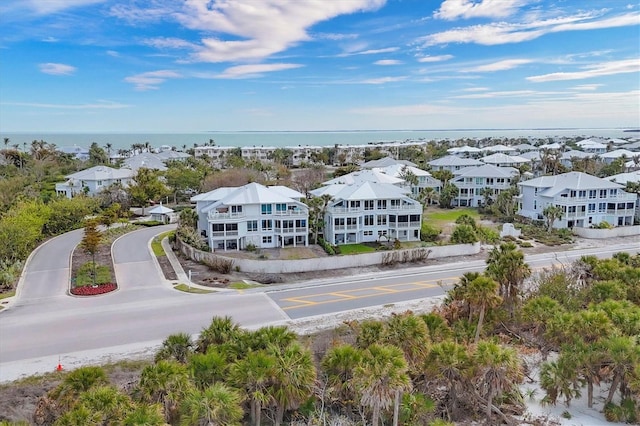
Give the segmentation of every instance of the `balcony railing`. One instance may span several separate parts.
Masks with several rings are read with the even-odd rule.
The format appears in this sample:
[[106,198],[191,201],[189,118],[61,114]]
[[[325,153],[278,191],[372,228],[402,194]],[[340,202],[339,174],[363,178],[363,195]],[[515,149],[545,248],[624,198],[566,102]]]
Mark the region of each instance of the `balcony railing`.
[[283,234],[296,233],[305,233],[307,232],[307,228],[302,227],[292,228],[277,228],[276,226],[275,231],[277,233]]
[[301,210],[287,210],[285,211],[275,211],[272,215],[279,216],[306,216],[308,212]]
[[414,227],[419,228],[421,225],[421,223],[417,221],[413,221],[411,222],[405,222],[389,223],[390,228],[391,227],[400,228],[412,228]]
[[212,220],[229,219],[237,219],[246,217],[245,213],[243,212],[224,212],[210,211],[208,214],[208,218]]
[[237,230],[235,231],[214,231],[211,233],[212,237],[219,237],[236,236],[238,235],[238,231]]

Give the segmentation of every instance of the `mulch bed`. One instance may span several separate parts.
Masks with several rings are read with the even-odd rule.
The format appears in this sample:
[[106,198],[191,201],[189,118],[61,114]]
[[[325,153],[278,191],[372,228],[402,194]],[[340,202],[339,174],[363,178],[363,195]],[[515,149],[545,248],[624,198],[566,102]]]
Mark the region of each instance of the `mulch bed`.
[[[95,261],[97,265],[104,266],[110,269],[111,283],[116,283],[115,278],[115,273],[111,253],[111,242],[108,241],[101,243],[95,255]],[[84,265],[93,261],[92,255],[86,252],[79,246],[73,252],[71,264],[71,275],[72,279],[77,276],[78,270]],[[73,292],[77,288],[72,288],[72,294],[77,294]],[[101,294],[105,292],[104,290],[102,293],[95,293],[97,294]],[[81,287],[77,287],[78,291]]]

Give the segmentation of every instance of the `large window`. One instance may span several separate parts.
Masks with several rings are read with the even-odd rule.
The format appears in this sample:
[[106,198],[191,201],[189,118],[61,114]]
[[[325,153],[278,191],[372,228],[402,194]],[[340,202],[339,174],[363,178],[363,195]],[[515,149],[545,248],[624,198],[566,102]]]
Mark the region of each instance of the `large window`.
[[264,215],[268,215],[272,214],[272,205],[270,204],[262,204],[261,207],[261,214]]
[[386,225],[387,223],[387,216],[385,215],[378,215],[377,218],[377,225]]
[[386,209],[387,207],[387,200],[377,200],[377,208],[380,209]]
[[258,230],[258,222],[257,220],[247,221],[247,232],[257,232]]
[[242,213],[243,209],[244,208],[240,205],[238,206],[234,205],[232,206],[231,207],[231,212],[234,213]]
[[367,210],[373,210],[374,208],[374,200],[365,200],[364,203],[364,209]]
[[269,231],[273,229],[273,225],[272,220],[262,220],[262,230],[265,231]]
[[286,203],[280,203],[276,204],[276,212],[279,213],[285,212],[287,211],[287,207]]
[[265,244],[271,244],[272,242],[272,236],[263,236],[262,239],[262,243]]
[[373,226],[374,224],[374,215],[365,215],[364,218],[364,225],[367,226]]

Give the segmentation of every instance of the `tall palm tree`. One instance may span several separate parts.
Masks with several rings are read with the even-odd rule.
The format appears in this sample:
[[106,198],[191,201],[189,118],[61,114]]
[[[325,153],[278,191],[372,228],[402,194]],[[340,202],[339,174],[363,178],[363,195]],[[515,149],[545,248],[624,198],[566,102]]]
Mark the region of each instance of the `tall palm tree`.
[[298,408],[302,402],[311,396],[313,387],[315,383],[316,374],[311,352],[295,341],[284,348],[275,346],[271,347],[269,351],[274,357],[276,361],[274,367],[274,380],[270,392],[276,405],[276,414],[275,425],[278,426],[282,423],[285,411]]
[[262,407],[271,402],[271,399],[268,390],[274,378],[276,361],[275,357],[263,351],[257,351],[253,352],[249,352],[246,357],[237,361],[230,367],[229,376],[230,382],[239,388],[244,390],[250,403],[250,417],[252,425],[261,426],[261,421]]
[[384,335],[384,343],[395,346],[403,350],[404,355],[410,367],[416,367],[424,362],[424,358],[426,357],[429,340],[428,330],[423,320],[412,313],[408,312],[403,314],[394,314],[386,324]]
[[178,402],[184,393],[189,387],[189,377],[187,367],[174,361],[169,361],[161,360],[155,364],[145,367],[142,372],[138,387],[142,398],[144,402],[153,403],[163,403],[165,416],[167,420],[174,419],[178,413]]
[[479,309],[478,320],[474,342],[478,344],[486,310],[497,306],[502,302],[502,298],[497,293],[499,285],[496,281],[486,276],[480,276],[472,281],[468,286],[466,292],[466,297],[472,307]]
[[506,242],[490,251],[487,262],[486,274],[497,281],[500,285],[500,295],[504,300],[511,314],[513,314],[513,310],[519,301],[519,297],[520,289],[525,279],[531,275],[531,270],[528,264],[524,260],[524,255],[513,242]]
[[601,342],[601,346],[604,357],[603,363],[607,376],[611,381],[611,385],[604,405],[611,403],[616,391],[620,390],[622,400],[629,396],[629,389],[627,383],[631,378],[640,362],[640,346],[635,338],[631,336],[611,336]]
[[447,389],[448,393],[448,412],[455,417],[458,412],[459,394],[467,386],[471,361],[470,357],[465,346],[449,340],[432,345],[429,354],[425,363],[425,370],[434,378],[438,381],[442,382]]
[[561,206],[551,204],[543,209],[543,216],[545,217],[547,224],[547,232],[551,233],[554,223],[557,219],[561,219],[563,215],[563,211]]
[[343,404],[348,411],[350,411],[352,403],[355,399],[356,393],[354,378],[355,370],[361,361],[362,357],[362,351],[348,344],[343,344],[334,347],[328,350],[321,362],[322,370],[326,376],[328,391],[329,396],[334,403]]
[[495,398],[499,398],[505,390],[513,390],[522,379],[522,373],[520,361],[514,349],[503,347],[493,342],[483,341],[478,344],[474,354],[474,358],[477,364],[478,372],[476,376],[478,384],[482,394],[486,400],[486,409],[487,423],[491,425],[491,420],[493,408],[493,402]]
[[546,393],[543,402],[555,405],[559,396],[564,396],[565,401],[565,405],[569,406],[572,399],[581,397],[580,390],[581,386],[577,372],[577,369],[574,361],[568,357],[561,356],[555,361],[543,363],[540,372],[540,386]]
[[206,388],[217,381],[225,379],[228,372],[230,361],[228,356],[214,347],[210,347],[205,354],[195,353],[189,356],[188,361],[188,366],[192,380],[197,388],[202,390]]
[[224,317],[214,317],[211,323],[207,328],[203,329],[199,336],[196,346],[198,352],[206,353],[209,346],[214,345],[220,345],[230,341],[236,340],[244,331],[233,320],[229,315]]
[[217,382],[204,390],[193,388],[189,389],[181,400],[181,424],[187,426],[195,425],[210,426],[223,426],[240,425],[244,414],[241,404],[244,399],[238,390],[232,388],[221,382]]
[[399,400],[400,392],[411,390],[411,384],[408,374],[408,367],[402,351],[396,346],[373,344],[363,351],[361,363],[356,369],[356,382],[361,395],[361,404],[371,410],[371,426],[379,426],[382,411],[391,407],[395,401]]

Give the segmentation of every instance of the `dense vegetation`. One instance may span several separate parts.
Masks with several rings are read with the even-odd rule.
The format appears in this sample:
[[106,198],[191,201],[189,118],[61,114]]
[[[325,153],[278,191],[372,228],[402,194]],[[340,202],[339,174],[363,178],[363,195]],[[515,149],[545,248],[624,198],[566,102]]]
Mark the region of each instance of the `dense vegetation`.
[[[605,417],[610,420],[634,423],[640,418],[640,255],[616,254],[613,259],[600,260],[588,256],[562,269],[554,268],[534,275],[513,243],[505,243],[494,249],[488,259],[486,273],[466,273],[450,291],[443,305],[429,314],[402,313],[383,320],[368,320],[348,323],[328,335],[299,337],[283,326],[271,326],[252,331],[242,329],[229,318],[215,317],[195,341],[183,332],[166,337],[153,362],[143,369],[137,382],[122,390],[109,383],[100,367],[83,367],[66,375],[61,383],[40,400],[38,417],[59,425],[137,424],[228,425],[238,424],[363,425],[391,424],[396,416],[399,425],[441,425],[451,421],[487,420],[488,424],[518,424],[525,407],[520,384],[526,376],[538,379],[545,394],[540,396],[545,404],[569,403],[585,391],[590,405],[598,394],[603,396]],[[546,360],[537,372],[525,357],[538,350]]]

